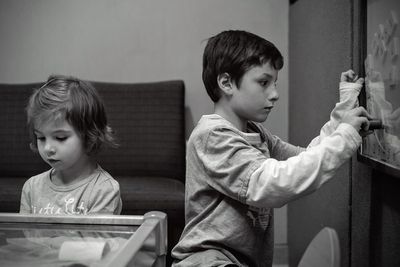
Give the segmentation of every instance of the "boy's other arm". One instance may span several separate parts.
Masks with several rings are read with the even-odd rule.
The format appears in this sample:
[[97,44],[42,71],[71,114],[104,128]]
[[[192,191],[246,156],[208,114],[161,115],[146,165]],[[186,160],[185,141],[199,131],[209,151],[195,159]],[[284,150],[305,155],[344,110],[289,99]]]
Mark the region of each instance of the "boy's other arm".
[[286,204],[290,201],[314,191],[334,176],[336,170],[347,160],[351,157],[361,143],[361,138],[354,128],[347,124],[341,124],[334,133],[322,140],[320,144],[284,161],[280,161],[273,159],[266,159],[252,174],[250,178],[246,195],[247,204],[259,207],[277,208]]
[[278,161],[274,159],[266,159],[251,175],[248,186],[246,196],[246,202],[250,205],[260,207],[267,207],[271,208],[280,207],[290,201],[314,191],[334,176],[337,169],[347,160],[352,156],[361,143],[361,137],[357,131],[364,125],[368,123],[367,114],[364,108],[358,108],[347,112],[343,117],[342,122],[333,133],[322,140],[319,145],[310,148],[296,156],[292,157],[285,161]]

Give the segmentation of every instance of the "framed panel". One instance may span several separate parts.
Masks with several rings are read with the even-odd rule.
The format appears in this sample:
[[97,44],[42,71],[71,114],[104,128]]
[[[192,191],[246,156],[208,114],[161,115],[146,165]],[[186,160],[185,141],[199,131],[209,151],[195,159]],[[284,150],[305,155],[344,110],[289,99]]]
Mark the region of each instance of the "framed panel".
[[368,111],[373,117],[382,121],[384,128],[375,130],[374,133],[364,138],[363,142],[358,154],[359,160],[379,170],[394,176],[400,177],[400,27],[399,23],[400,15],[400,1],[396,0],[363,0],[361,6],[362,30],[362,38],[360,38],[361,56],[361,63],[365,78],[365,84],[363,92],[360,96],[360,102]]
[[142,216],[108,215],[76,216],[59,216],[27,215],[8,213],[0,213],[0,266],[41,266],[111,266],[115,267],[130,266],[165,266],[165,258],[167,243],[166,235],[167,231],[166,214],[159,212],[151,212]]

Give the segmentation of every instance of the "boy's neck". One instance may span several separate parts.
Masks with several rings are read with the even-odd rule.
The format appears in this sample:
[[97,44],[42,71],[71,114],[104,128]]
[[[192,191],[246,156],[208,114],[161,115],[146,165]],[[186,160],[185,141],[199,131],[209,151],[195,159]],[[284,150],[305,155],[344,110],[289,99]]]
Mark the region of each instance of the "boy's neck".
[[222,117],[228,121],[232,124],[239,130],[243,132],[246,132],[247,130],[247,121],[243,120],[234,113],[231,109],[227,109],[224,105],[220,105],[216,104],[214,106],[214,113]]

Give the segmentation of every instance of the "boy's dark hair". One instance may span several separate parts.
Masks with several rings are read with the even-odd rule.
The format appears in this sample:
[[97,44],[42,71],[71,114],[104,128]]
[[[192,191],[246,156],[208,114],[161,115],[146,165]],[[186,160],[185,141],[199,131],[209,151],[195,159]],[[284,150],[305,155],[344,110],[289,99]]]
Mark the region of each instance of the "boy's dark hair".
[[31,147],[35,152],[37,149],[37,141],[35,133],[35,126],[48,120],[65,119],[78,133],[82,140],[87,153],[90,155],[98,152],[104,143],[113,147],[117,146],[113,136],[113,131],[108,125],[104,105],[97,91],[89,82],[83,81],[71,76],[55,75],[51,75],[45,84],[38,89],[35,89],[30,98],[26,108],[28,128],[31,139]]
[[217,80],[219,74],[228,73],[234,82],[238,85],[240,85],[241,80],[246,71],[255,66],[259,66],[269,62],[274,69],[279,70],[283,67],[283,57],[277,48],[270,42],[256,35],[249,32],[236,30],[224,31],[208,39],[203,55],[203,68],[202,79],[208,94],[211,98],[213,102],[217,102],[221,95]]

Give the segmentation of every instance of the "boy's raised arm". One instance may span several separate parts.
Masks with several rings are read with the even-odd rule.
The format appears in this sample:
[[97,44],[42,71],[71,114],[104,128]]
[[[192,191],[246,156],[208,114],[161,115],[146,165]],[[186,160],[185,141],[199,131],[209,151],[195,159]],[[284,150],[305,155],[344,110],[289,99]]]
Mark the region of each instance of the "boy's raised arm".
[[344,112],[351,110],[359,105],[358,100],[358,96],[361,90],[364,79],[357,76],[353,70],[347,70],[349,71],[342,72],[339,85],[339,102],[335,106],[330,115],[330,120],[321,128],[319,136],[312,140],[308,147],[316,146],[321,140],[335,131],[340,122]]

